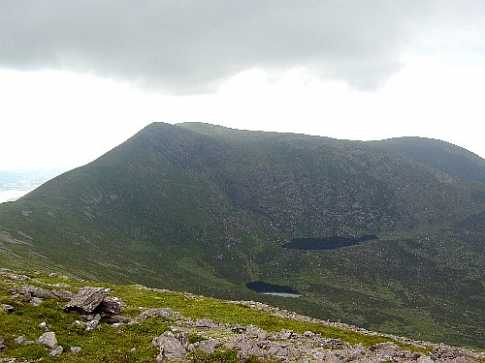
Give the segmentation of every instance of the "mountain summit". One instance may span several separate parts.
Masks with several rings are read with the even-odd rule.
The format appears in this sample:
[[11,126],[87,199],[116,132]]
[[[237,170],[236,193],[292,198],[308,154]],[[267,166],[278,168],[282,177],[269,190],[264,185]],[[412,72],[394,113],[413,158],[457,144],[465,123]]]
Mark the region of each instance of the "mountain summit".
[[463,149],[437,140],[405,138],[375,142],[345,141],[306,135],[244,131],[199,123],[169,124],[153,123],[119,146],[87,165],[54,178],[18,201],[0,205],[0,262],[4,265],[40,266],[49,264],[85,277],[114,281],[143,283],[152,286],[186,290],[219,296],[259,299],[318,317],[337,319],[374,329],[456,344],[483,345],[485,288],[483,281],[485,268],[482,217],[485,210],[485,160]]

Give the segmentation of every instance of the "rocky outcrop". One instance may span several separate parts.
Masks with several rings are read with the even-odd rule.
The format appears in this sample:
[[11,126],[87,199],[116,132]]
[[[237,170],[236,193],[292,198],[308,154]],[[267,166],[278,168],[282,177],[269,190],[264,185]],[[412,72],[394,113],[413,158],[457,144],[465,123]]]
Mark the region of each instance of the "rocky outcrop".
[[100,288],[86,287],[80,289],[76,295],[74,295],[64,309],[67,311],[76,311],[85,314],[90,314],[94,313],[97,308],[102,304],[105,298],[107,298],[109,291],[108,289]]
[[49,290],[34,286],[26,285],[14,290],[13,289],[13,293],[21,296],[30,301],[34,298],[38,298],[42,299],[47,298],[55,298],[55,295]]
[[180,314],[173,311],[172,309],[168,308],[150,308],[152,309],[147,309],[141,312],[136,319],[136,321],[140,322],[148,319],[157,317],[162,318],[168,320],[175,320],[179,318],[180,318]]
[[154,338],[152,342],[153,346],[159,349],[159,353],[156,358],[156,362],[171,361],[185,361],[187,353],[186,345],[181,342],[181,337],[176,337],[172,332],[166,332],[158,337]]
[[0,310],[1,310],[7,313],[11,313],[15,311],[15,307],[11,305],[7,304],[0,304]]
[[52,349],[56,348],[58,344],[56,336],[57,335],[53,332],[46,332],[39,337],[37,341],[40,344],[45,346],[50,349]]
[[[227,303],[242,305],[262,312],[262,316],[267,318],[273,315],[288,320],[294,320],[307,323],[307,331],[284,329],[277,331],[265,330],[258,326],[239,324],[229,324],[205,318],[192,319],[168,307],[138,307],[140,313],[134,313],[132,304],[128,310],[130,317],[121,315],[124,305],[120,298],[108,295],[110,290],[102,288],[84,287],[74,294],[65,306],[66,314],[74,311],[77,319],[70,326],[76,330],[85,330],[82,335],[88,336],[102,324],[111,324],[114,333],[122,335],[126,329],[138,328],[131,325],[143,324],[142,329],[155,324],[154,335],[164,331],[161,335],[152,336],[152,344],[158,351],[152,358],[158,362],[177,362],[196,361],[214,353],[221,354],[228,352],[242,362],[260,360],[283,362],[352,362],[451,363],[477,363],[485,360],[485,355],[470,350],[438,344],[419,342],[404,338],[380,334],[349,325],[318,320],[257,302],[235,301]],[[35,341],[23,336],[1,335],[7,339],[0,337],[0,350],[8,353],[10,346],[38,344],[47,348],[45,356],[56,357],[77,353],[80,361],[83,357],[82,342],[77,346],[67,346],[66,350],[57,341],[56,333],[52,330],[59,326],[46,315],[45,320],[39,320],[36,326],[40,335]],[[13,292],[21,301],[11,301],[21,314],[26,299],[31,301],[35,298],[56,299],[48,308],[58,305],[61,310],[60,298],[49,289],[28,285],[15,288]],[[380,337],[376,341],[387,340],[382,343],[366,346],[328,337],[320,334],[322,325],[359,334],[354,336]],[[190,294],[191,303],[204,298]],[[8,310],[1,305],[5,317]],[[67,333],[57,330],[60,336]],[[132,351],[137,351],[138,347],[131,347]],[[40,282],[32,279],[33,285]],[[153,319],[148,323],[144,323],[147,319]],[[313,327],[320,327],[312,332]],[[16,314],[15,309],[9,313]],[[66,296],[71,294],[68,290]]]

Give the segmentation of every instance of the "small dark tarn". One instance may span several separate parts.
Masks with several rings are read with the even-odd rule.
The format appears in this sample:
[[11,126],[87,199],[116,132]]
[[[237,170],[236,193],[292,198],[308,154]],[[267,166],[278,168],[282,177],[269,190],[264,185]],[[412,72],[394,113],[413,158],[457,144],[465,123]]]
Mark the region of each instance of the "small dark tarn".
[[278,285],[268,283],[261,281],[255,281],[251,282],[248,282],[246,285],[248,288],[258,293],[273,293],[294,294],[300,294],[297,290],[292,288],[288,286]]
[[350,237],[335,236],[327,238],[297,238],[292,240],[284,245],[282,247],[290,249],[309,250],[330,250],[353,246],[356,245],[375,240],[378,240],[378,236],[374,235],[362,235],[364,236]]

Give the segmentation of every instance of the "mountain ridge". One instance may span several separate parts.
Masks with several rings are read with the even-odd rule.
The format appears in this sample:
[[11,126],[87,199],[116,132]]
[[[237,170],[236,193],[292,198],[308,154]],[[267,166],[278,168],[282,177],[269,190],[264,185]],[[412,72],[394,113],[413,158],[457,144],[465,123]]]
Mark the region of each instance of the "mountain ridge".
[[[377,329],[436,339],[445,339],[452,343],[481,344],[485,329],[481,308],[485,295],[483,283],[483,236],[472,218],[485,211],[485,184],[479,181],[482,162],[458,149],[460,158],[465,158],[474,172],[436,161],[447,159],[449,153],[439,144],[432,163],[411,153],[416,140],[385,143],[341,140],[313,136],[235,130],[204,124],[176,125],[153,123],[125,142],[91,163],[57,177],[16,202],[0,205],[0,263],[7,263],[2,254],[23,263],[40,264],[47,262],[87,277],[129,282],[141,282],[151,286],[190,290],[216,296],[237,297],[256,296],[245,287],[247,282],[260,280],[277,285],[286,285],[302,292],[302,297],[294,300],[264,296],[267,301],[320,317],[338,319]],[[380,239],[349,247],[326,251],[291,250],[282,247],[285,242],[299,238],[358,237],[375,233]],[[472,334],[465,332],[470,325],[476,331]]]

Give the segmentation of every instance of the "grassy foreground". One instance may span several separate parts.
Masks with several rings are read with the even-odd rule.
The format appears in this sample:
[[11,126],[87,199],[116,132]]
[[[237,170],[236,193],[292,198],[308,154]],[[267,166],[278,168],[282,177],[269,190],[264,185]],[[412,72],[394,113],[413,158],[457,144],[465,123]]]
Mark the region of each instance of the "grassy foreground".
[[[367,335],[352,331],[319,324],[286,319],[275,316],[269,313],[215,299],[168,291],[156,291],[135,285],[116,285],[71,279],[66,277],[31,275],[32,279],[27,281],[15,281],[0,278],[0,303],[13,305],[16,309],[14,313],[8,314],[0,310],[0,335],[4,337],[8,348],[0,354],[0,358],[11,357],[24,358],[28,360],[37,360],[42,358],[42,362],[152,362],[157,354],[156,350],[151,344],[152,339],[168,329],[170,323],[159,318],[150,319],[135,325],[127,325],[117,328],[104,324],[92,332],[87,332],[73,323],[81,317],[75,313],[66,313],[62,310],[63,304],[55,299],[46,299],[38,308],[13,298],[10,291],[14,287],[28,284],[46,288],[62,287],[73,292],[84,286],[96,286],[109,287],[112,291],[112,295],[120,297],[126,305],[123,312],[125,316],[136,317],[143,308],[169,307],[189,318],[196,319],[206,318],[219,322],[232,324],[253,325],[269,331],[278,331],[286,328],[301,334],[306,331],[318,333],[325,337],[339,339],[354,345],[360,344],[368,346],[387,341],[392,341],[409,350],[422,352],[425,348],[400,343],[386,337]],[[59,342],[66,351],[58,358],[49,357],[46,349],[38,344],[24,345],[16,345],[13,340],[19,336],[24,336],[34,342],[42,333],[38,325],[45,321],[56,334]],[[211,356],[194,355],[193,360],[200,362],[237,362],[235,352],[218,352]],[[70,346],[78,346],[82,348],[81,352],[76,354],[68,352]]]

